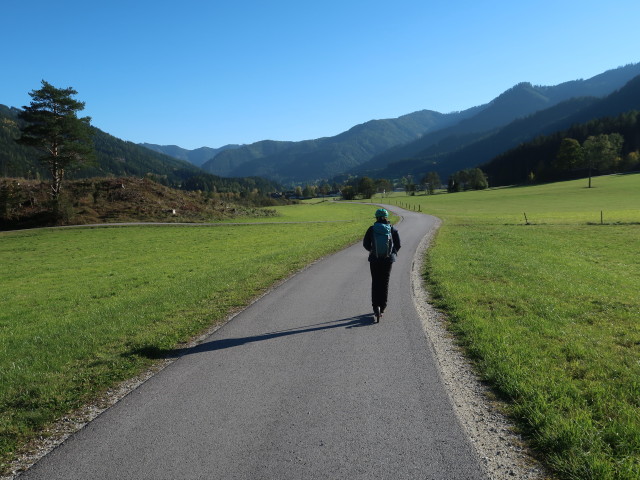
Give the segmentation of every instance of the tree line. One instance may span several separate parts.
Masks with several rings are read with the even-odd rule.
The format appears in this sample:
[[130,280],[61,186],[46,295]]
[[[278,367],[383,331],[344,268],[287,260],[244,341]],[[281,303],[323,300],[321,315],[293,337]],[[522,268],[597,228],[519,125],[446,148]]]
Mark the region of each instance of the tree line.
[[594,175],[635,171],[640,169],[640,112],[633,110],[615,117],[606,117],[575,125],[566,130],[539,137],[499,156],[482,166],[493,185],[501,185],[560,181],[587,177],[590,179]]
[[[444,186],[439,175],[436,171],[430,171],[420,177],[417,183],[412,175],[407,175],[393,182],[387,179],[373,179],[367,176],[350,179],[341,189],[342,197],[347,200],[352,200],[359,196],[365,199],[371,198],[375,193],[382,194],[389,193],[399,189],[404,190],[407,195],[414,195],[421,190],[428,195],[433,195],[437,190],[441,190]],[[448,178],[447,191],[453,193],[468,190],[478,190],[488,188],[488,180],[484,172],[478,168],[457,171]]]

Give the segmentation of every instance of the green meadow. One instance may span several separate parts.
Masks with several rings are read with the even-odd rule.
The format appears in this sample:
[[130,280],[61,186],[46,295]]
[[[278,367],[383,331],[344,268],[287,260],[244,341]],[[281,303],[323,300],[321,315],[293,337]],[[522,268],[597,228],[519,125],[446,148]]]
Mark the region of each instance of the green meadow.
[[594,178],[595,188],[587,189],[585,180],[537,186],[424,196],[390,198],[389,203],[398,203],[443,218],[443,225],[427,257],[426,276],[437,306],[448,313],[450,327],[476,364],[479,374],[507,401],[508,409],[539,454],[560,479],[640,479],[640,243],[640,174]]
[[[594,178],[594,188],[588,190],[584,181],[429,196],[398,196],[373,200],[402,206],[438,216],[444,223],[427,255],[425,275],[437,306],[448,313],[449,326],[474,361],[481,376],[494,387],[532,446],[560,479],[640,479],[640,203],[640,174]],[[40,434],[60,416],[101,395],[108,388],[150,366],[164,352],[227,318],[273,284],[314,260],[358,240],[371,221],[372,206],[329,201],[277,208],[279,216],[245,225],[52,229],[0,232],[0,457],[5,465],[21,444]]]
[[375,201],[384,201],[439,216],[452,225],[467,224],[493,224],[520,225],[528,223],[537,225],[548,224],[558,225],[563,224],[575,225],[596,224],[608,224],[640,224],[640,174],[594,177],[592,189],[587,188],[587,179],[543,185],[520,187],[502,188],[446,194],[408,196],[404,194],[394,194],[391,198],[380,199],[377,195]]
[[118,382],[131,377],[148,367],[165,351],[222,321],[273,284],[313,261],[358,240],[372,220],[372,206],[328,203],[281,208],[277,222],[313,222],[211,226],[143,226],[96,228],[46,229],[0,233],[0,303],[0,458],[4,466],[21,444],[38,435],[57,418],[93,399]]

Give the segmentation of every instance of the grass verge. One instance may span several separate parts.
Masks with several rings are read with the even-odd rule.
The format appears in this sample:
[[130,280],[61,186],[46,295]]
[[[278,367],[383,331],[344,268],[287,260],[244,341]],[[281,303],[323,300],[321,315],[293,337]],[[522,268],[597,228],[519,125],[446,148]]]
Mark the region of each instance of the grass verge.
[[154,360],[154,353],[168,349],[222,320],[274,283],[315,260],[359,239],[371,221],[371,206],[336,204],[314,207],[313,216],[302,211],[286,213],[299,221],[340,217],[340,222],[202,227],[149,227],[53,229],[0,233],[0,257],[2,265],[0,288],[0,433],[0,457],[4,471],[16,449],[62,415],[97,397],[106,389],[148,367]]
[[[586,190],[581,182],[426,197],[401,198],[445,220],[427,259],[427,276],[438,306],[448,312],[450,326],[477,364],[479,372],[509,401],[510,411],[542,457],[561,479],[640,479],[640,271],[637,253],[640,249],[640,174],[621,177],[604,177],[596,180],[597,189]],[[618,224],[589,225],[592,212],[599,221],[599,210],[615,212]],[[544,221],[536,225],[525,225],[519,210]]]
[[550,465],[565,478],[640,478],[640,424],[640,298],[640,266],[630,246],[638,242],[640,231],[638,226],[617,226],[604,233],[602,227],[584,226],[519,227],[511,226],[459,226],[442,230],[428,262],[429,276],[439,306],[450,312],[451,326],[477,363],[482,375],[512,401],[510,409],[532,439],[534,446],[545,455]]

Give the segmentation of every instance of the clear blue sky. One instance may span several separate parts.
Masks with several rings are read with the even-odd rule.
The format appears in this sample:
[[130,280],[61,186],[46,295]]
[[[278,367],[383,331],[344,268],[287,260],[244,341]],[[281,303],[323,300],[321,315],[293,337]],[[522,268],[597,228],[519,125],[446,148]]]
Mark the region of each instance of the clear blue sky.
[[392,118],[426,108],[445,113],[484,104],[517,83],[526,81],[543,86],[593,76],[612,68],[640,61],[638,23],[640,8],[639,0],[468,1],[464,0],[327,0],[310,2],[298,0],[110,0],[98,2],[83,0],[3,0],[0,10],[4,43],[0,79],[0,103],[18,108],[30,102],[29,91],[39,88],[42,78],[57,87],[75,87],[94,126],[127,141],[177,145],[189,149],[263,140],[300,140],[332,136],[371,119]]

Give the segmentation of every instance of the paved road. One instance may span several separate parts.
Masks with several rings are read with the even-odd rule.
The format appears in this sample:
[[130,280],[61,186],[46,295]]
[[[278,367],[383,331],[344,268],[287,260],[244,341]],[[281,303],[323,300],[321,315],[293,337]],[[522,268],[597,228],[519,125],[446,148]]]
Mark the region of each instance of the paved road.
[[20,479],[383,479],[485,479],[480,464],[455,417],[410,295],[410,270],[416,246],[433,224],[432,217],[389,207],[405,216],[398,228],[404,245],[392,272],[389,308],[380,324],[372,324],[369,299],[370,279],[365,250],[358,244],[311,266],[241,313],[199,346],[179,352],[180,358],[111,408],[25,473]]

